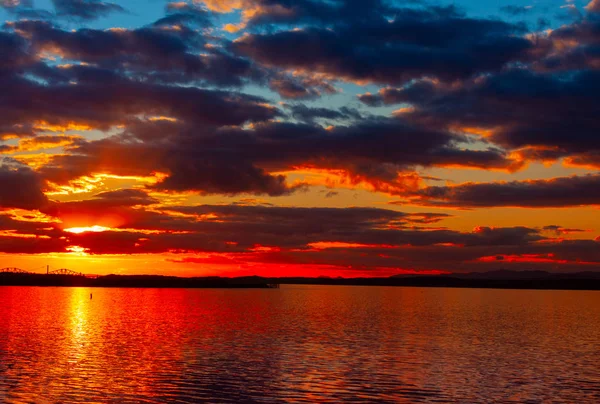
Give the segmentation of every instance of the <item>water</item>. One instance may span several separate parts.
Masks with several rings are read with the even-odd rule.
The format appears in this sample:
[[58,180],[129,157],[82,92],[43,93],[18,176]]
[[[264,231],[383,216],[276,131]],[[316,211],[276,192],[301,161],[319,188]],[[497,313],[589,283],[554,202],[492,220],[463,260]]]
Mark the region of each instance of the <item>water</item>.
[[285,286],[278,290],[172,290],[57,288],[0,288],[0,403],[81,403],[306,402],[549,402],[600,402],[600,293],[575,291],[530,291],[317,286]]

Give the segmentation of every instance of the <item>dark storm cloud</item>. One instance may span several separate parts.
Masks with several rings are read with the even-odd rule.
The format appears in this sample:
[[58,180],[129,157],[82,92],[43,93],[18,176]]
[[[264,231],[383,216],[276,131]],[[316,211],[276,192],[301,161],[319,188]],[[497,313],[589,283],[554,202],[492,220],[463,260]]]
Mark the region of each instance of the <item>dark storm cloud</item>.
[[560,71],[589,69],[597,70],[600,60],[598,49],[600,45],[600,15],[591,13],[570,24],[566,24],[552,31],[547,35],[537,35],[536,44],[533,53],[536,59],[534,66],[537,70]]
[[267,73],[254,67],[251,61],[230,54],[217,47],[206,47],[205,38],[194,30],[185,26],[180,26],[176,29],[156,25],[133,29],[119,29],[97,30],[87,28],[69,31],[43,21],[21,21],[12,23],[8,26],[26,37],[33,53],[58,53],[63,59],[91,65],[116,73],[126,73],[136,78],[171,84],[200,82],[223,86],[239,86],[248,81],[263,81]]
[[79,85],[61,84],[47,86],[34,81],[18,78],[3,80],[1,84],[6,92],[4,97],[0,97],[0,125],[23,124],[35,121],[42,121],[59,125],[71,122],[91,125],[96,128],[106,130],[113,126],[126,123],[137,115],[163,116],[180,119],[190,125],[196,124],[200,128],[204,125],[240,125],[244,123],[270,119],[280,114],[276,108],[268,106],[264,99],[233,92],[206,90],[192,87],[169,86],[157,84],[138,82],[115,76],[109,71],[81,67],[74,68],[76,76],[79,80]]
[[39,209],[47,203],[47,199],[43,192],[43,182],[39,175],[29,168],[19,167],[13,167],[5,165],[0,165],[0,208]]
[[95,20],[115,12],[122,12],[126,11],[123,7],[115,3],[96,0],[52,0],[56,11],[56,14],[61,17],[66,17],[84,20]]
[[[130,122],[123,134],[104,140],[79,144],[70,149],[71,154],[52,157],[51,163],[41,168],[41,173],[53,182],[62,182],[95,172],[105,172],[120,175],[149,175],[155,171],[167,173],[167,177],[154,187],[166,191],[193,191],[224,194],[253,193],[276,196],[302,189],[302,184],[288,185],[283,176],[270,174],[304,166],[344,171],[356,181],[365,181],[384,192],[399,193],[413,178],[403,179],[401,173],[422,166],[462,166],[486,168],[512,169],[515,163],[500,149],[472,150],[461,148],[460,143],[468,140],[464,137],[442,131],[432,131],[410,125],[398,119],[375,118],[358,120],[347,126],[339,126],[326,129],[315,124],[273,122],[254,123],[253,128],[197,126],[185,121],[140,121],[136,124]],[[350,117],[355,111],[348,109],[345,116]],[[316,111],[323,115],[329,111]]]
[[600,130],[600,125],[597,117],[600,112],[600,103],[597,95],[600,90],[600,72],[588,70],[573,72],[563,75],[548,72],[538,73],[522,69],[512,69],[498,74],[480,78],[457,87],[449,87],[428,82],[420,82],[400,88],[386,88],[375,94],[366,94],[359,97],[364,103],[371,105],[406,103],[413,106],[414,110],[402,114],[403,118],[429,127],[448,128],[477,128],[491,131],[487,139],[507,149],[520,149],[523,157],[546,160],[569,156],[575,159],[579,156],[585,160],[592,160],[600,146],[597,134]]
[[11,75],[15,70],[24,65],[33,63],[33,59],[28,51],[28,43],[20,37],[12,33],[0,32],[0,54],[3,56],[0,59],[0,80],[3,75]]
[[63,30],[50,23],[42,21],[19,21],[8,25],[28,37],[33,47],[42,50],[46,48],[56,48],[68,58],[88,62],[98,62],[104,59],[112,58],[129,54],[138,55],[147,55],[153,57],[172,55],[183,52],[188,49],[188,38],[185,36],[191,33],[166,30],[157,28],[147,27],[130,30],[126,29],[116,29],[100,30],[83,28],[78,30]]
[[[223,131],[222,136],[214,139],[222,148],[236,143],[243,144],[245,152],[254,157],[254,161],[281,168],[308,163],[319,165],[319,160],[331,163],[331,168],[338,168],[335,163],[351,166],[364,164],[364,170],[375,169],[377,165],[391,164],[398,169],[411,168],[417,166],[474,164],[479,165],[502,165],[507,166],[512,164],[501,151],[495,150],[474,151],[462,149],[458,144],[466,138],[443,131],[431,131],[422,127],[413,126],[399,119],[375,118],[361,120],[347,126],[337,126],[327,129],[314,125],[271,122],[256,125],[253,132],[230,130]],[[324,114],[328,115],[330,111],[316,111]]]
[[385,0],[373,0],[366,2],[359,0],[335,0],[331,1],[307,0],[257,0],[253,3],[257,10],[249,20],[249,26],[258,26],[268,24],[296,24],[313,23],[322,24],[343,23],[359,21],[380,21],[386,16],[398,11],[395,7],[390,6]]
[[54,182],[63,183],[91,173],[104,172],[120,175],[150,175],[156,171],[166,172],[168,176],[155,185],[155,189],[173,192],[183,192],[194,191],[204,194],[222,194],[231,195],[243,193],[276,196],[288,194],[302,188],[302,185],[289,185],[283,175],[272,175],[263,169],[252,164],[248,157],[241,154],[234,149],[222,151],[211,148],[198,139],[196,143],[189,146],[164,143],[147,144],[123,143],[108,140],[90,143],[73,150],[73,154],[54,157],[51,163],[41,169],[42,175]]
[[418,191],[413,202],[433,206],[446,206],[470,208],[511,206],[537,208],[600,205],[600,173],[580,176],[563,177],[546,180],[535,180],[489,183],[470,183],[454,186],[438,186],[428,187]]
[[170,169],[170,175],[155,187],[160,190],[179,192],[196,191],[206,194],[217,194],[234,195],[242,193],[250,193],[258,195],[280,196],[290,194],[297,190],[302,188],[302,185],[296,186],[290,186],[283,175],[271,175],[263,169],[255,166],[249,162],[238,161],[220,162],[197,160],[193,158],[188,159],[184,158],[172,162]]
[[266,34],[251,34],[241,37],[232,44],[232,49],[267,65],[326,74],[338,78],[355,81],[370,81],[378,83],[401,83],[416,78],[427,76],[435,76],[445,80],[465,78],[482,71],[495,70],[524,55],[533,44],[518,35],[523,33],[523,27],[496,20],[470,19],[452,9],[429,8],[422,10],[397,10],[391,22],[381,16],[342,23],[331,28],[310,27]]

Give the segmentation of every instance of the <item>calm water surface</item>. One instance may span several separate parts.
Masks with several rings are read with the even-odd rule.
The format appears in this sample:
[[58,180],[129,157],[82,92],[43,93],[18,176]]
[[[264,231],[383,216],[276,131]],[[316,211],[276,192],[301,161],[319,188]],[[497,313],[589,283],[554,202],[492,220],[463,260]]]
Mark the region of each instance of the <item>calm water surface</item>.
[[585,402],[600,403],[600,292],[437,289],[367,287],[288,286],[278,290],[182,290],[46,288],[0,288],[0,403],[63,403],[324,402]]

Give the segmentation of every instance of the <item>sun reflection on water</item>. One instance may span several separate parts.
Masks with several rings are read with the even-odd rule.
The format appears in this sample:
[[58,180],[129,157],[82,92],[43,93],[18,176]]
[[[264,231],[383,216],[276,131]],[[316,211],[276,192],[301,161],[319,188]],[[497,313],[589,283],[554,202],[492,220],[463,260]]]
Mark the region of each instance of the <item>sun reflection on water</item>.
[[593,320],[600,315],[600,294],[592,292],[461,290],[443,289],[326,287],[308,286],[266,290],[180,290],[52,288],[4,288],[0,294],[0,403],[72,403],[257,402],[267,396],[278,402],[338,402],[349,400],[368,402],[487,402],[491,399],[525,401],[597,402],[600,353],[600,331]]

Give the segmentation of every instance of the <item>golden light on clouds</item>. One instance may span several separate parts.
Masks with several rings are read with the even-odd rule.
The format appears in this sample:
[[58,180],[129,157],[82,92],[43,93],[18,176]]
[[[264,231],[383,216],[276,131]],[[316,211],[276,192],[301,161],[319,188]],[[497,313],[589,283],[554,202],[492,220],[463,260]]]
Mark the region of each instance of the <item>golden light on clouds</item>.
[[111,230],[110,228],[102,226],[96,225],[88,227],[76,227],[64,229],[65,232],[73,233],[75,234],[79,234],[89,232],[99,233]]

